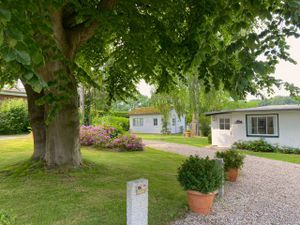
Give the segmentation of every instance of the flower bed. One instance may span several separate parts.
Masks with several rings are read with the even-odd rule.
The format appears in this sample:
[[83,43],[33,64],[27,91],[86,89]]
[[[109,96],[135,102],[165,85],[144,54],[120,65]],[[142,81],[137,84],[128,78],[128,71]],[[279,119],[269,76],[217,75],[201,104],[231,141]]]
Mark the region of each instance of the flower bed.
[[144,146],[142,142],[142,139],[134,135],[123,135],[119,133],[118,132],[115,128],[106,126],[81,126],[80,129],[80,141],[81,145],[88,146],[105,147],[119,151],[142,151]]

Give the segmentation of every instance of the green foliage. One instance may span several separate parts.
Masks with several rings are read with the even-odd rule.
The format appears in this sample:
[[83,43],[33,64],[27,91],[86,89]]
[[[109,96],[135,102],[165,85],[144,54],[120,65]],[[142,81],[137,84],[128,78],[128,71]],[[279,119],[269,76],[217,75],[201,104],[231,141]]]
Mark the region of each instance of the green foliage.
[[124,131],[128,131],[129,129],[129,119],[127,118],[115,116],[105,115],[107,116],[97,117],[93,118],[92,124],[95,125],[99,125],[110,126],[116,128],[117,130]]
[[203,193],[209,193],[215,191],[222,185],[223,181],[222,177],[224,172],[220,165],[214,160],[210,160],[208,157],[204,159],[197,156],[191,156],[185,160],[183,164],[179,167],[178,172],[178,180],[185,190],[192,190],[197,191]]
[[233,147],[237,149],[250,150],[250,151],[261,152],[274,152],[276,149],[276,147],[270,144],[264,139],[260,138],[262,139],[250,141],[241,141],[234,143]]
[[241,141],[234,143],[233,147],[237,149],[246,150],[257,152],[278,152],[288,154],[300,154],[300,149],[287,146],[272,145],[265,140],[263,139],[258,139],[260,140],[246,141]]
[[208,139],[208,143],[211,144],[212,144],[212,137],[211,132],[209,132],[207,137]]
[[231,150],[222,151],[220,152],[216,152],[216,157],[219,158],[223,158],[224,162],[224,167],[225,171],[227,171],[232,168],[235,168],[240,169],[243,165],[245,156],[241,154],[236,150],[231,149]]
[[18,100],[6,100],[0,103],[0,134],[16,134],[25,133],[29,131],[29,122],[27,106],[26,101],[20,99]]
[[[6,211],[2,210],[0,210],[0,225],[14,225],[16,224],[15,219],[16,218],[11,217]],[[1,14],[1,10],[0,12]]]
[[288,96],[276,96],[274,97],[269,99],[265,99],[260,102],[259,101],[259,106],[272,105],[277,105],[294,104],[299,104],[299,100],[295,98]]

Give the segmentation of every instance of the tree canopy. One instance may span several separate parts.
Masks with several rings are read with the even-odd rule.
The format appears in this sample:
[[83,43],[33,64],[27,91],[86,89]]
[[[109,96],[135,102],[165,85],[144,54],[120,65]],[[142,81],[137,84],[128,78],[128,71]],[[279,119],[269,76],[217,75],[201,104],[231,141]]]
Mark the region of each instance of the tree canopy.
[[[78,136],[78,113],[77,84],[82,83],[99,88],[105,86],[111,100],[132,95],[135,90],[135,84],[142,78],[148,83],[158,85],[158,91],[170,91],[177,81],[185,82],[185,74],[190,73],[197,76],[203,83],[207,90],[224,86],[234,96],[244,96],[248,93],[257,94],[260,88],[270,88],[275,84],[279,85],[279,81],[270,76],[279,60],[284,59],[293,62],[288,53],[288,46],[285,40],[288,36],[299,37],[298,28],[300,24],[299,0],[238,0],[163,0],[159,1],[149,0],[130,1],[104,0],[30,0],[26,1],[12,0],[0,0],[0,84],[9,83],[20,77],[24,84],[27,92],[35,143],[35,150],[40,149],[34,158],[45,159],[49,166],[68,164],[77,166],[81,163]],[[43,125],[46,119],[47,125]]]

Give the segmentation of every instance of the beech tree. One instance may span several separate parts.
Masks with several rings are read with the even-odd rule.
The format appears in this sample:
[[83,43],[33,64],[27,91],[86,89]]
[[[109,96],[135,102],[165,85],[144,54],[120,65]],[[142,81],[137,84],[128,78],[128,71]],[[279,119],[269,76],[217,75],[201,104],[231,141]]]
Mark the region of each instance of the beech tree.
[[[247,92],[254,93],[261,87],[269,87],[279,82],[269,76],[280,58],[292,61],[289,57],[285,37],[293,35],[298,37],[299,17],[299,0],[250,0],[234,0],[230,1],[218,0],[205,1],[193,0],[163,0],[159,1],[149,0],[128,1],[106,0],[30,0],[26,1],[12,0],[1,0],[0,5],[0,57],[1,65],[0,84],[8,83],[20,78],[24,84],[27,94],[31,125],[34,138],[34,148],[33,159],[45,161],[49,167],[66,166],[78,167],[81,163],[79,136],[78,97],[77,90],[78,83],[84,83],[101,89],[100,83],[104,83],[111,99],[115,99],[119,96],[129,96],[135,89],[135,84],[141,79],[159,86],[158,91],[168,90],[171,84],[190,70],[195,73],[208,89],[212,85],[217,88],[221,83],[235,95],[244,96]],[[86,67],[100,72],[98,77],[92,77]],[[258,59],[262,54],[266,55],[264,61]],[[259,35],[255,30],[257,26],[261,26]]]

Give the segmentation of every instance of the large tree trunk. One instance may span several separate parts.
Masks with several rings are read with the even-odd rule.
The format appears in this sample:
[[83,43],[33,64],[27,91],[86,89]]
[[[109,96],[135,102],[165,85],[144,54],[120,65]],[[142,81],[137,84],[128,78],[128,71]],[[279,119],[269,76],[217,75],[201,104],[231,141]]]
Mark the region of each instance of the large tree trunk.
[[76,89],[74,95],[68,104],[63,105],[62,109],[58,112],[54,119],[50,122],[47,128],[46,137],[46,154],[45,158],[46,162],[49,167],[67,166],[76,167],[81,164],[81,158],[79,136],[79,118],[77,96]]
[[45,159],[46,147],[46,134],[45,115],[45,111],[44,106],[39,106],[35,104],[35,101],[42,97],[44,93],[43,92],[39,93],[35,92],[31,87],[31,86],[23,82],[27,95],[29,117],[32,130],[34,142],[34,152],[32,156],[33,160],[43,160]]

